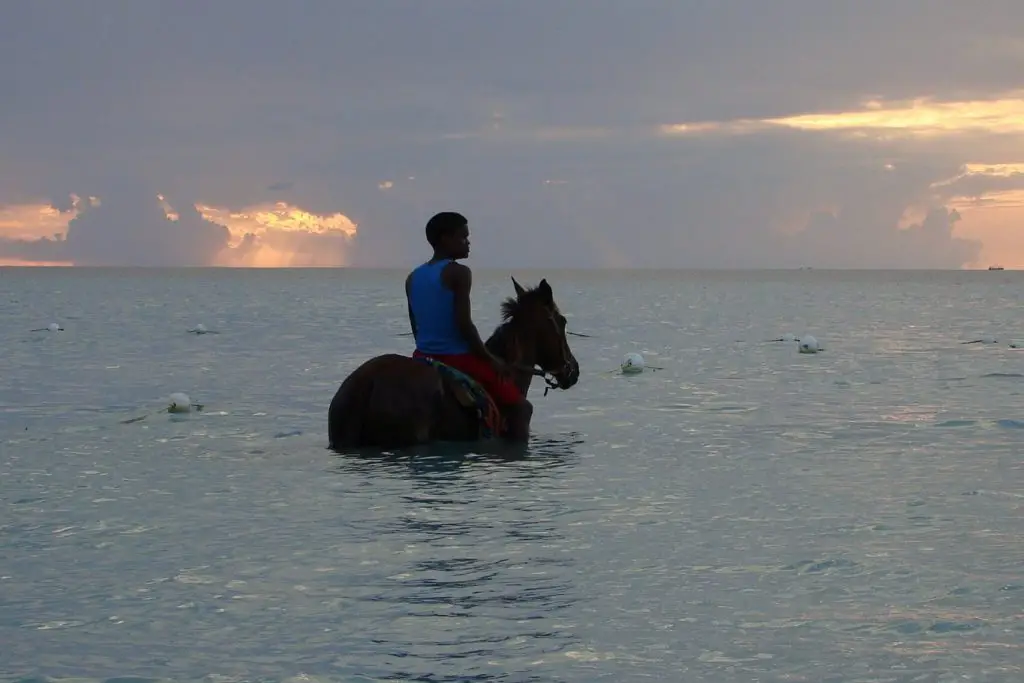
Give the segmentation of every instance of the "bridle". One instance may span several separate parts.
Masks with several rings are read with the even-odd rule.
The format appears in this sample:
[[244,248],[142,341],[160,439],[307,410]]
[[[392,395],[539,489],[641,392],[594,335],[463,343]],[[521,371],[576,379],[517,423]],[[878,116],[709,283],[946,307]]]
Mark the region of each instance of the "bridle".
[[[546,396],[551,389],[557,389],[561,386],[555,375],[538,367],[533,367],[535,368],[524,369],[524,371],[529,372],[534,376],[541,378],[546,384],[543,395]],[[568,363],[565,365],[570,368],[567,372],[572,370]],[[518,369],[515,365],[513,369]]]
[[[516,362],[509,362],[506,359],[506,363],[512,370],[543,379],[546,385],[543,396],[546,396],[551,389],[561,388],[561,384],[557,378],[557,374],[544,369],[537,364],[530,366]],[[512,348],[519,349],[519,340],[516,331],[512,326],[513,319],[499,325],[502,338],[508,339],[511,334]],[[562,343],[565,362],[558,372],[568,375],[572,373],[572,366],[570,361],[571,355],[567,347],[567,343],[563,338]],[[556,319],[556,310],[547,310],[548,318],[554,328],[556,335],[562,335]],[[509,351],[507,342],[505,352]]]

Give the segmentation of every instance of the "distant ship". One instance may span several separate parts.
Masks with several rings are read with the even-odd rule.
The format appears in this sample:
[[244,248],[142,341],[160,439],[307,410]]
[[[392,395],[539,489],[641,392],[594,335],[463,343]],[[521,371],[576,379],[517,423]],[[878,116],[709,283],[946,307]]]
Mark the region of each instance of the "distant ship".
[[993,265],[988,267],[989,272],[990,271],[1000,271],[1004,270],[1004,267],[1000,266]]

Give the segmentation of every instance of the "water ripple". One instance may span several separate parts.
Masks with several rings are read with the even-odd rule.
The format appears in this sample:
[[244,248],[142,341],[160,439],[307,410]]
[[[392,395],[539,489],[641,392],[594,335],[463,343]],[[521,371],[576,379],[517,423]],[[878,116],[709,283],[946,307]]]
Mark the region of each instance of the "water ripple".
[[[1013,320],[1019,283],[963,274],[548,274],[573,329],[596,336],[571,340],[585,377],[572,392],[536,395],[536,433],[528,448],[438,446],[399,453],[331,453],[323,443],[326,403],[346,372],[372,352],[409,350],[393,273],[71,270],[4,277],[14,295],[0,304],[6,365],[0,407],[0,679],[29,682],[85,680],[117,683],[273,681],[529,681],[660,680],[944,683],[952,680],[1021,681],[1024,593],[1020,572],[1024,485],[1015,355],[958,343],[993,331],[991,320]],[[621,352],[639,349],[666,369],[630,378],[614,373]],[[806,330],[824,338],[826,353],[801,357],[792,346],[759,341]],[[185,390],[208,408],[176,419],[157,411],[168,392]],[[480,275],[478,306],[491,312],[508,289],[507,275]],[[41,309],[68,323],[62,335],[28,335]],[[176,334],[201,320],[221,335]]]

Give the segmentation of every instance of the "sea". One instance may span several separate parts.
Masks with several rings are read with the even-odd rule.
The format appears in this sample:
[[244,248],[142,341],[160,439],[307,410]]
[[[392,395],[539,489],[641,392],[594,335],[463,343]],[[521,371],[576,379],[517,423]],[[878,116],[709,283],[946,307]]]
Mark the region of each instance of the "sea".
[[[150,269],[0,268],[0,680],[21,682],[278,681],[574,682],[615,681],[874,683],[1020,682],[1024,677],[1024,349],[1021,271],[476,271],[473,315],[484,334],[497,325],[499,301],[514,292],[510,274],[527,286],[547,278],[568,321],[582,379],[569,391],[532,391],[535,413],[530,446],[514,454],[489,445],[440,445],[399,453],[337,453],[327,449],[327,406],[346,374],[376,353],[411,353],[401,271],[342,269]],[[629,351],[643,354],[645,372],[624,376],[619,363]],[[169,396],[180,391],[196,406],[189,414],[168,413]],[[804,355],[793,340],[815,336],[822,351]]]

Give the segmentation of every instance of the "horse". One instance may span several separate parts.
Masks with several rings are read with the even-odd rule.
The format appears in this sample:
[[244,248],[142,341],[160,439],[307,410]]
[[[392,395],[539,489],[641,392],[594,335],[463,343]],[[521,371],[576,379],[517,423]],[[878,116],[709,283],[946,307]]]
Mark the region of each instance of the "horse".
[[[437,442],[467,442],[493,439],[500,436],[502,419],[494,402],[476,382],[453,368],[434,362],[397,354],[382,354],[365,361],[345,378],[331,401],[328,412],[328,436],[331,450],[370,448],[397,449]],[[580,370],[567,341],[566,320],[555,302],[551,287],[545,278],[535,288],[525,289],[512,277],[516,296],[505,299],[500,306],[502,322],[485,343],[486,348],[510,367],[516,385],[525,398],[534,377],[542,378],[550,389],[568,390],[578,383]]]

